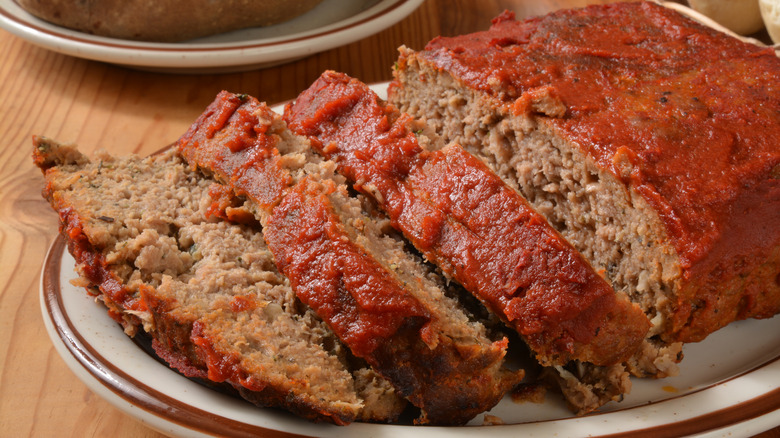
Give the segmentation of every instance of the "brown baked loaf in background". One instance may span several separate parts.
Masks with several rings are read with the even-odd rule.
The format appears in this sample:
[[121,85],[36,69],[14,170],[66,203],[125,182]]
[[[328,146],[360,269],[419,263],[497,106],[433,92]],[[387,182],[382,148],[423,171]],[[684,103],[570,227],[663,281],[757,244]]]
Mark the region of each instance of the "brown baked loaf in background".
[[661,344],[698,341],[735,320],[771,317],[780,311],[780,86],[780,62],[773,50],[748,44],[699,24],[670,9],[651,2],[635,2],[560,11],[518,22],[508,12],[495,19],[490,30],[460,37],[433,39],[422,52],[402,48],[388,100],[413,116],[423,119],[448,141],[456,141],[481,158],[518,190],[615,285],[642,306],[653,324],[650,335]]
[[177,42],[250,27],[267,26],[293,19],[315,7],[322,0],[76,0],[14,0],[26,11],[39,18],[60,26],[96,35],[122,39],[165,42]]

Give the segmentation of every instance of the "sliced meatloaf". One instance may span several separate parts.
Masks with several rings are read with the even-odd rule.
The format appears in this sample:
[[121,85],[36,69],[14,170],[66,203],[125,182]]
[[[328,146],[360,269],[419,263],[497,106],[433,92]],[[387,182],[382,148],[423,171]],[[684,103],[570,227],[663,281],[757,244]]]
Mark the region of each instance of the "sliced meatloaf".
[[82,280],[108,307],[111,315],[133,336],[140,329],[147,331],[159,356],[187,376],[230,384],[245,398],[261,406],[281,407],[311,420],[345,424],[354,420],[388,422],[396,420],[406,404],[386,381],[353,357],[326,324],[296,298],[287,279],[276,269],[272,256],[256,227],[227,222],[210,213],[215,203],[209,192],[215,183],[190,170],[174,150],[148,158],[117,158],[102,154],[90,161],[74,147],[43,138],[35,138],[34,160],[46,175],[45,197],[59,214],[62,232],[75,259]]
[[[644,341],[650,324],[642,310],[610,286],[515,190],[505,183],[484,164],[457,144],[446,145],[438,139],[425,136],[423,126],[384,102],[366,85],[341,73],[325,72],[312,86],[286,107],[284,118],[295,133],[311,136],[313,148],[337,163],[340,172],[352,181],[355,189],[374,198],[392,221],[426,258],[434,262],[449,276],[464,286],[510,327],[519,333],[542,365],[562,367],[575,361],[594,366],[618,366],[632,358]],[[587,411],[621,394],[621,390],[597,388],[591,386],[598,403],[578,401],[581,390],[575,390],[570,400],[581,411]],[[587,373],[581,373],[578,380],[587,382]]]
[[236,195],[246,200],[263,226],[263,233],[281,271],[288,277],[297,296],[318,313],[355,355],[365,360],[422,412],[418,423],[441,424],[461,424],[495,405],[512,386],[522,378],[523,371],[510,371],[503,365],[508,340],[504,337],[493,340],[484,326],[474,318],[447,292],[444,279],[412,252],[367,199],[352,195],[336,172],[334,163],[322,159],[312,151],[307,140],[290,132],[281,117],[252,97],[222,92],[176,145],[192,167],[212,175]]
[[642,307],[653,323],[650,334],[662,347],[699,340],[736,319],[770,317],[780,311],[780,82],[780,61],[772,50],[750,45],[705,27],[653,2],[621,3],[557,12],[519,22],[509,12],[497,17],[488,31],[452,38],[435,38],[420,52],[402,48],[389,92],[389,101],[425,122],[447,141],[456,141],[480,158],[521,193],[619,289]]

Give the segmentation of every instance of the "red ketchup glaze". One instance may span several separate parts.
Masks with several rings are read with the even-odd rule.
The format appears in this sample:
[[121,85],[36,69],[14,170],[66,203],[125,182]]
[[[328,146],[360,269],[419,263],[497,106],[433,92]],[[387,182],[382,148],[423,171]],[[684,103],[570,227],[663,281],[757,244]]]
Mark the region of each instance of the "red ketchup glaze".
[[[263,233],[280,269],[289,278],[297,296],[316,311],[357,356],[366,357],[380,344],[387,341],[401,326],[416,326],[426,337],[426,324],[430,318],[417,300],[410,295],[386,269],[351,242],[320,185],[304,180],[294,185],[291,175],[281,164],[275,136],[267,134],[267,127],[274,116],[268,108],[253,98],[222,92],[176,145],[190,164],[213,170],[216,178],[226,182],[231,188],[255,201],[268,217]],[[215,200],[210,212],[225,217],[224,208],[230,201],[222,189],[213,188]]]
[[232,312],[237,313],[244,311],[249,311],[253,310],[257,307],[257,303],[254,296],[250,295],[245,296],[234,296],[229,305]]
[[223,382],[227,381],[235,385],[240,385],[252,391],[261,391],[267,386],[248,373],[241,364],[240,358],[237,353],[228,355],[221,352],[214,345],[202,322],[197,320],[193,325],[190,338],[194,345],[199,347],[197,351],[201,359],[207,365],[207,378],[215,382]]
[[[366,86],[342,74],[326,73],[285,110],[285,117],[291,130],[313,137],[313,146],[338,162],[340,172],[357,183],[355,188],[376,197],[393,222],[421,252],[478,297],[533,344],[552,343],[552,353],[567,361],[577,343],[589,343],[607,322],[610,313],[619,311],[613,290],[519,195],[507,186],[481,162],[456,145],[432,152],[421,149],[413,132],[408,129],[408,115],[390,121],[392,108],[386,107]],[[634,324],[624,327],[631,344],[593,360],[611,364],[630,354],[650,326],[639,308],[629,308]]]
[[176,146],[191,165],[211,169],[219,179],[237,189],[240,195],[245,195],[256,201],[262,209],[267,209],[279,202],[285,189],[291,182],[291,178],[279,163],[279,153],[276,147],[278,140],[274,135],[265,135],[274,116],[269,109],[253,98],[223,91],[180,139]]
[[[458,37],[433,39],[419,55],[435,66],[448,71],[469,86],[491,94],[510,109],[540,89],[550,90],[566,107],[565,115],[545,119],[596,161],[640,193],[659,213],[681,258],[686,279],[691,280],[715,268],[718,259],[761,253],[764,260],[780,241],[780,81],[780,61],[771,49],[754,46],[722,35],[651,2],[613,4],[555,13],[517,23],[510,12],[497,17],[488,31]],[[726,277],[739,274],[742,263],[725,263]],[[769,218],[755,225],[756,217]]]
[[319,184],[303,180],[282,200],[264,229],[264,235],[280,270],[289,278],[297,296],[321,316],[358,357],[368,357],[380,345],[386,342],[405,324],[416,325],[425,335],[425,325],[431,319],[420,305],[388,271],[354,244],[349,238],[327,197],[319,188]]

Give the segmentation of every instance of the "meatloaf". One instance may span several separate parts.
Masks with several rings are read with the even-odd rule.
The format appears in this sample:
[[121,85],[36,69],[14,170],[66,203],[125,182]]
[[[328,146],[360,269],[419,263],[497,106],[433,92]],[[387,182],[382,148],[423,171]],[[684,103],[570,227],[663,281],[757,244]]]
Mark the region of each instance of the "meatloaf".
[[452,38],[435,38],[419,53],[403,47],[389,92],[389,101],[425,122],[447,141],[456,141],[480,158],[521,193],[617,288],[641,306],[653,323],[649,335],[663,345],[698,341],[736,319],[772,317],[780,310],[780,81],[780,61],[771,49],[750,45],[712,30],[652,1],[586,7],[518,21],[508,12],[496,18],[489,30]]
[[[132,336],[139,330],[147,331],[159,356],[187,376],[232,386],[245,398],[259,405],[281,407],[312,420],[345,424],[354,420],[388,422],[396,420],[406,404],[386,381],[361,362],[356,360],[321,319],[295,297],[288,280],[275,267],[272,255],[255,226],[235,224],[215,217],[214,182],[192,171],[173,150],[148,158],[115,158],[102,153],[90,161],[73,146],[38,137],[35,141],[34,160],[46,175],[45,197],[59,214],[62,232],[76,261],[82,283],[109,308],[110,313]],[[240,205],[231,208],[232,217],[242,217]]]
[[176,147],[193,168],[212,175],[236,196],[246,200],[263,226],[263,233],[279,269],[288,277],[297,296],[318,313],[356,356],[365,360],[421,411],[418,424],[461,424],[495,405],[523,375],[523,370],[511,371],[503,365],[508,339],[502,336],[492,339],[484,325],[473,317],[448,291],[445,280],[411,251],[369,200],[351,193],[335,170],[334,163],[321,158],[312,151],[307,140],[290,132],[281,117],[252,97],[222,92],[178,142]]
[[[355,189],[374,198],[399,230],[429,259],[473,294],[510,327],[520,334],[540,363],[548,367],[562,367],[574,361],[605,367],[618,366],[633,357],[646,335],[650,323],[641,309],[611,287],[518,193],[506,184],[485,165],[457,144],[448,145],[424,135],[425,128],[383,101],[366,85],[342,73],[326,72],[312,86],[286,107],[284,117],[292,131],[311,137],[313,147],[337,164],[340,172],[351,180]],[[605,391],[592,384],[588,401],[580,400],[582,391],[574,391],[569,398],[579,411],[588,411],[628,390],[612,384]],[[603,384],[609,380],[598,378],[597,382]]]

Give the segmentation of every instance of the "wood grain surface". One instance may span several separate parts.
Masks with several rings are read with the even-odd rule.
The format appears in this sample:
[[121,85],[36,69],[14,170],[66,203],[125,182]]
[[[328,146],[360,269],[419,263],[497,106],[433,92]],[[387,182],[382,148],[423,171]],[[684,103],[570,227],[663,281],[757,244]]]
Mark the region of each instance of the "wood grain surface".
[[[158,434],[100,399],[75,377],[55,351],[45,331],[38,297],[41,263],[57,232],[57,217],[40,195],[44,180],[31,161],[31,136],[38,133],[67,142],[76,142],[87,154],[101,147],[116,155],[149,154],[176,140],[221,89],[250,94],[272,104],[293,98],[326,69],[339,70],[368,82],[389,81],[397,47],[403,44],[418,49],[436,35],[456,35],[486,28],[490,19],[506,8],[514,9],[519,17],[544,13],[555,8],[584,4],[584,0],[426,0],[418,10],[391,28],[358,42],[277,67],[234,74],[180,75],[144,72],[71,57],[39,48],[0,29],[0,256],[0,436],[71,437],[154,437]],[[780,438],[780,428],[760,436]]]

